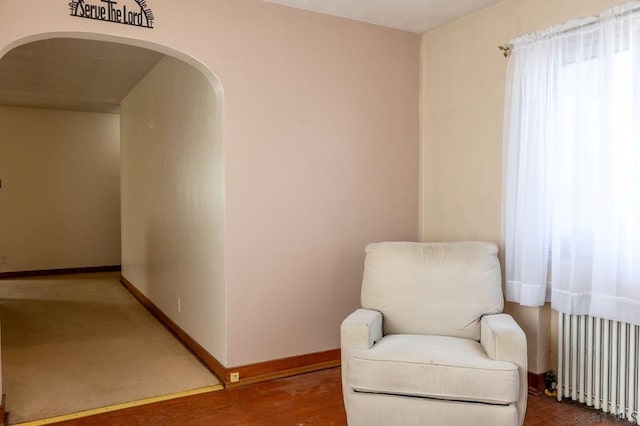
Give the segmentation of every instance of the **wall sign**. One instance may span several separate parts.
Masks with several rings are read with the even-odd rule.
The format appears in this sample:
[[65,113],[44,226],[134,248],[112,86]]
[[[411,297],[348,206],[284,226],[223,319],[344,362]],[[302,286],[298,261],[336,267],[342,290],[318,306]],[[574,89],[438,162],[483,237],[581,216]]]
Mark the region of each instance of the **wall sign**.
[[134,0],[137,6],[133,8],[128,8],[126,4],[119,5],[117,1],[113,0],[73,0],[69,5],[71,12],[71,16],[97,20],[147,28],[153,28],[154,17],[153,13],[146,3],[146,0]]

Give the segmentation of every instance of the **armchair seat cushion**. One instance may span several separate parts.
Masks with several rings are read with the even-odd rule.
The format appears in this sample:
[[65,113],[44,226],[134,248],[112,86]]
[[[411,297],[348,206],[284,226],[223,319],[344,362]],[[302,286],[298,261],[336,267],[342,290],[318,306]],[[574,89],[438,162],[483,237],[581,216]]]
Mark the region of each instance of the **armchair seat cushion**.
[[478,341],[469,339],[445,336],[396,334],[383,337],[369,349],[350,350],[346,358],[348,365],[346,383],[357,392],[381,393],[386,394],[423,397],[448,400],[465,401],[504,405],[517,402],[519,394],[519,375],[517,365],[510,362],[490,359]]

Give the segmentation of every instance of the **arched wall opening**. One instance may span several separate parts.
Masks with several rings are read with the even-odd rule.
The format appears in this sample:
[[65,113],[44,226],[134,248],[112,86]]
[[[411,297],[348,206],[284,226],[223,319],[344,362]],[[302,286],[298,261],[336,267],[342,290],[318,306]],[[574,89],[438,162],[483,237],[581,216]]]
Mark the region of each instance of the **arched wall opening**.
[[[206,66],[182,52],[151,42],[103,34],[79,32],[55,32],[38,34],[20,39],[0,48],[0,63],[5,55],[14,49],[30,43],[55,39],[77,39],[105,43],[117,43],[162,53],[165,57],[125,96],[120,105],[117,136],[119,140],[121,247],[122,276],[210,354],[224,364],[226,360],[225,226],[225,171],[223,133],[224,106],[223,91],[219,80]],[[19,260],[19,255],[5,250],[21,250],[20,245],[7,244],[3,249],[6,262],[0,266],[0,272],[12,271],[12,259]],[[98,129],[86,138],[89,143],[104,132]],[[19,264],[18,269],[27,270],[39,269]],[[19,215],[17,211],[1,213]],[[2,156],[9,162],[12,156]],[[62,264],[61,268],[75,267]],[[78,267],[101,265],[74,265]]]

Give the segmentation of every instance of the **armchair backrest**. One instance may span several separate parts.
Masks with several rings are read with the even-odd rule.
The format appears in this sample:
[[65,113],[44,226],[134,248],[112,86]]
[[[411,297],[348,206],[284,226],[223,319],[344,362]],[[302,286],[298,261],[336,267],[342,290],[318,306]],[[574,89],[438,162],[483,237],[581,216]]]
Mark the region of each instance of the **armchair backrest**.
[[496,244],[485,242],[422,243],[399,242],[386,242],[367,245],[361,297],[362,307],[382,312],[384,334],[430,334],[480,339],[480,320],[483,315],[503,312],[503,304],[500,266],[497,256],[498,250]]

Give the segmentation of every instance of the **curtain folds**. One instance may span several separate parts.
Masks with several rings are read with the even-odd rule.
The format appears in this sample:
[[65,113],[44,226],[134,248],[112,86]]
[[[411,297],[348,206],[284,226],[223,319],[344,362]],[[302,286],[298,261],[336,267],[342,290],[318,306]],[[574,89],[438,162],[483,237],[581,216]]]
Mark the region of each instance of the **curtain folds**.
[[538,306],[550,300],[554,309],[571,314],[586,314],[640,325],[640,2],[632,2],[612,9],[599,16],[571,22],[513,40],[508,69],[504,129],[504,217],[506,293],[507,300],[530,306]]

